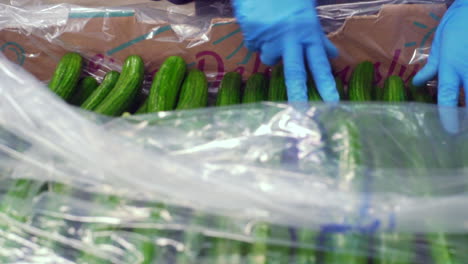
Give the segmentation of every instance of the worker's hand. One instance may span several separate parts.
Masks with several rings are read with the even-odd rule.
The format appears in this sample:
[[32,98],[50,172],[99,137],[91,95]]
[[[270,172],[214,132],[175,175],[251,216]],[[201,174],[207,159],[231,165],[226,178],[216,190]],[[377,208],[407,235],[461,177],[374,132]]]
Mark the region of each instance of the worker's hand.
[[427,64],[413,79],[413,83],[418,86],[423,84],[438,75],[438,104],[442,106],[454,107],[458,105],[459,89],[462,84],[465,88],[466,93],[468,86],[468,1],[464,0],[456,0],[446,13],[437,29]]
[[338,55],[336,47],[328,40],[323,31],[315,9],[315,0],[295,0],[291,1],[279,0],[234,0],[233,4],[237,20],[243,32],[246,46],[251,50],[261,52],[261,61],[268,65],[274,65],[282,58],[284,64],[286,83],[288,91],[288,100],[292,102],[301,102],[307,101],[307,73],[305,65],[305,60],[311,71],[322,99],[328,102],[339,101],[339,96],[336,90],[335,83],[327,56],[334,57]]

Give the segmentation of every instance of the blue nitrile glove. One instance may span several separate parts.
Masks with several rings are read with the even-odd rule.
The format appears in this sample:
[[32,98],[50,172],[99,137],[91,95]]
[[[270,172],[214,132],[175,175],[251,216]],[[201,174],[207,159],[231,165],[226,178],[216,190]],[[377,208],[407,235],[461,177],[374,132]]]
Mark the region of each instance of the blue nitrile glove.
[[441,106],[447,106],[452,107],[457,106],[459,95],[459,89],[462,84],[467,92],[468,84],[468,0],[456,0],[448,10],[444,16],[436,32],[428,61],[424,68],[414,77],[413,83],[418,86],[423,84],[432,79],[438,74],[438,104]]
[[288,100],[292,102],[304,102],[308,100],[307,93],[307,74],[304,57],[312,73],[322,99],[327,102],[339,101],[339,97],[327,56],[334,57],[338,55],[336,47],[328,40],[323,31],[315,9],[315,0],[233,0],[233,6],[237,20],[243,32],[246,46],[251,50],[261,52],[261,61],[268,65],[274,65],[282,58],[284,66],[288,96]]

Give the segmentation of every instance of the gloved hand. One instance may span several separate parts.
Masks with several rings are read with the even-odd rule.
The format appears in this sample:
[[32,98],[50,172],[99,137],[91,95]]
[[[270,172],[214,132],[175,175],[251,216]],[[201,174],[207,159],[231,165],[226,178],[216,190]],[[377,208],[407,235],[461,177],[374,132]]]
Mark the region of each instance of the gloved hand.
[[334,57],[338,55],[336,47],[328,40],[323,31],[315,9],[315,0],[295,0],[291,1],[279,0],[233,0],[233,6],[237,20],[243,32],[246,46],[249,50],[261,52],[261,61],[268,65],[275,65],[282,57],[284,66],[288,97],[289,102],[307,102],[307,73],[304,60],[305,57],[313,76],[322,99],[327,102],[339,101],[339,97],[332,74],[330,65],[327,56]]
[[459,89],[462,84],[465,88],[466,93],[468,86],[468,1],[464,0],[456,0],[448,10],[444,16],[436,32],[428,61],[424,68],[414,77],[413,84],[419,86],[432,79],[438,74],[438,104],[442,106],[447,106],[452,107],[457,106],[459,95]]

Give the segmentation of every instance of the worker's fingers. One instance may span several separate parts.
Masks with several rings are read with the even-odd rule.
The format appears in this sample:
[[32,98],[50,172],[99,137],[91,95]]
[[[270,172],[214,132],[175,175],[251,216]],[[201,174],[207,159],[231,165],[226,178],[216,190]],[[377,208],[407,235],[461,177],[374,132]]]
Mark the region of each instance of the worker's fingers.
[[307,93],[307,88],[306,83],[307,79],[307,75],[304,63],[304,59],[303,48],[300,42],[294,40],[294,38],[290,38],[288,39],[284,39],[283,46],[283,57],[284,71],[286,82],[287,87],[288,101],[293,102],[305,102],[308,100]]
[[467,73],[462,77],[463,81],[464,94],[465,104],[465,105],[468,109],[468,73]]
[[261,50],[260,59],[263,63],[267,65],[272,66],[278,63],[281,58],[281,48],[280,48],[282,43],[278,43],[277,41],[273,42],[267,42],[262,46]]
[[449,133],[453,134],[457,134],[458,133],[460,128],[459,127],[460,123],[459,121],[458,108],[454,107],[440,106],[438,107],[439,117],[442,125],[445,130]]
[[437,74],[439,66],[440,58],[441,33],[443,26],[441,23],[436,31],[435,37],[432,43],[431,50],[426,64],[415,76],[412,81],[415,86],[420,86],[424,85],[429,81],[435,78]]
[[414,76],[413,81],[412,81],[414,85],[419,87],[424,85],[429,81],[433,79],[434,79],[437,74],[439,63],[439,59],[435,57],[430,56],[426,65]]
[[439,68],[438,91],[438,104],[441,106],[446,106],[453,107],[457,106],[458,102],[459,94],[459,90],[461,83],[461,81],[458,75],[451,65],[447,63],[442,63]]
[[323,33],[322,35],[322,39],[325,49],[326,53],[329,58],[334,58],[338,57],[339,53],[339,52],[335,45],[329,40],[327,36]]
[[326,54],[324,47],[320,45],[310,44],[306,49],[307,62],[310,69],[312,73],[315,83],[320,94],[322,98],[325,102],[334,102],[339,101],[339,95],[336,89],[336,84],[332,72],[331,67]]
[[244,44],[247,49],[254,52],[258,51],[258,48],[256,46],[254,41],[252,41],[244,40]]
[[[439,106],[439,114],[441,121],[442,124],[444,128],[447,132],[452,134],[456,134],[460,132],[460,121],[459,110],[457,107],[453,106],[445,107],[447,106]],[[466,94],[467,89],[468,85],[468,73],[467,76],[463,76],[463,85],[465,88],[465,94]],[[459,85],[460,84],[456,85],[457,93],[458,94],[459,90]],[[466,100],[466,96],[465,96],[465,100]]]

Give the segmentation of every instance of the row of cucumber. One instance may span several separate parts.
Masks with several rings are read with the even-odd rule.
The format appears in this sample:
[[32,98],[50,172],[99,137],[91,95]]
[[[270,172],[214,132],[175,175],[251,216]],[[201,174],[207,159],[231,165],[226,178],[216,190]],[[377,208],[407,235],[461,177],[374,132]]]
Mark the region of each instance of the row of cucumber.
[[[61,59],[49,84],[49,88],[68,102],[84,109],[105,115],[118,116],[126,112],[131,112],[139,114],[163,111],[191,109],[208,106],[208,84],[204,73],[196,69],[187,70],[185,61],[180,56],[171,56],[166,59],[154,76],[148,97],[135,109],[136,97],[143,94],[142,87],[144,75],[144,63],[141,57],[136,55],[129,56],[124,62],[121,73],[114,71],[108,72],[100,84],[92,77],[88,76],[81,79],[83,62],[82,57],[76,53],[67,53]],[[411,86],[406,90],[403,80],[397,76],[390,76],[385,82],[385,86],[381,88],[374,86],[374,67],[371,62],[365,61],[356,66],[346,91],[340,79],[336,78],[336,84],[341,100],[360,101],[381,101],[396,102],[410,100],[429,103],[433,101],[425,89]],[[243,88],[242,77],[238,72],[229,72],[225,74],[218,91],[216,105],[219,106],[266,101],[287,101],[287,92],[282,65],[273,68],[270,80],[264,74],[256,73],[250,76]],[[310,101],[318,101],[322,100],[313,80],[308,81],[308,95]]]
[[[83,58],[78,53],[67,53],[61,59],[49,84],[50,89],[69,103],[100,114],[112,116],[118,116],[127,111],[134,105],[138,94],[142,92],[142,87],[144,76],[144,63],[141,57],[137,55],[132,55],[126,58],[121,73],[112,70],[106,74],[100,85],[93,77],[88,76],[81,79],[83,64]],[[186,109],[207,106],[208,88],[206,77],[201,71],[194,69],[187,72],[185,60],[178,56],[171,56],[165,60],[154,77],[148,97],[136,112],[142,113],[180,109]]]

